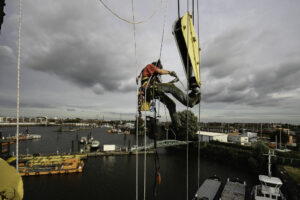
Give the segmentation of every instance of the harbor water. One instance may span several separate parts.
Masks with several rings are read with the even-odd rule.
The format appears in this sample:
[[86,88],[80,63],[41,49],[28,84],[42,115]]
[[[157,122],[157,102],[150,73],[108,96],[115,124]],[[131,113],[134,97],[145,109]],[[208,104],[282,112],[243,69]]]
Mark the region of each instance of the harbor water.
[[[99,199],[103,200],[126,199],[135,199],[136,189],[136,155],[121,155],[119,156],[112,156],[90,157],[85,161],[85,165],[82,173],[65,175],[37,176],[23,177],[24,187],[25,192],[24,196],[24,200],[46,199]],[[136,143],[134,135],[129,135],[108,134],[106,128],[96,128],[89,130],[85,130],[70,132],[55,132],[59,127],[29,127],[29,133],[42,135],[42,139],[38,140],[20,141],[20,154],[50,153],[63,152],[69,153],[73,150],[78,150],[77,143],[71,141],[88,135],[91,131],[93,137],[101,142],[101,146],[104,144],[113,144],[125,146],[129,144],[133,145]],[[166,199],[179,200],[186,199],[186,185],[187,181],[186,158],[186,152],[177,150],[160,149],[159,154],[160,172],[162,179],[162,183],[156,187],[157,199]],[[224,184],[228,178],[238,178],[243,181],[246,181],[248,191],[256,182],[257,177],[249,173],[247,169],[242,170],[233,168],[230,166],[202,159],[200,161],[200,184],[207,178],[215,175],[219,176]],[[189,153],[188,185],[189,199],[191,199],[197,190],[197,173],[198,169],[196,153]],[[154,199],[153,193],[154,189],[155,174],[154,167],[154,155],[147,153],[146,184],[146,193],[147,199]],[[144,155],[140,153],[139,158],[138,183],[139,199],[143,199],[144,184]],[[3,136],[15,135],[15,127],[2,127]],[[143,143],[143,137],[140,137],[138,142]],[[14,145],[11,145],[11,151],[15,152]],[[26,130],[23,126],[21,132]]]

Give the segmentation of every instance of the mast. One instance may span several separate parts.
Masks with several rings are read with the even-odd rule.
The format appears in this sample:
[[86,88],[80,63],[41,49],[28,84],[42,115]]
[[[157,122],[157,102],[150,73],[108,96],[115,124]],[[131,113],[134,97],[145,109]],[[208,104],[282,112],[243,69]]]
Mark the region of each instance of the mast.
[[275,156],[274,151],[272,151],[272,153],[270,149],[267,155],[268,155],[268,175],[270,178],[272,173],[271,172],[271,156]]
[[280,150],[282,145],[281,142],[281,137],[282,127],[280,130]]

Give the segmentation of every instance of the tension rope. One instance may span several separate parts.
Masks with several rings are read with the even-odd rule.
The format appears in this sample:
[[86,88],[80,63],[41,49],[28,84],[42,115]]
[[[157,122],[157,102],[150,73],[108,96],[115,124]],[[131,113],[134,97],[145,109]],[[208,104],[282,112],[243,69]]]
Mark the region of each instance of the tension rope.
[[[136,145],[137,149],[136,154],[136,200],[138,200],[138,131],[139,133],[138,124],[139,119],[138,114],[138,107],[139,103],[138,100],[139,88],[139,84],[137,84],[137,92],[136,123]],[[146,128],[147,124],[146,112],[145,110],[144,131],[144,182],[143,180],[144,185],[143,190],[144,188],[143,194],[144,200],[146,199],[146,174],[147,166],[146,168],[147,159],[147,155],[146,146],[147,142],[146,133],[147,132]],[[134,7],[134,0],[132,0],[132,5],[133,21],[131,22],[122,18],[120,18],[117,14],[116,16],[125,21],[129,23],[133,24],[134,36],[134,48],[135,52],[136,68],[136,77],[140,77],[140,75],[138,75],[138,63],[137,58],[136,37],[136,29],[135,25],[140,23],[142,22],[135,22]],[[160,168],[158,155],[156,149],[156,137],[154,133],[154,138],[155,160],[155,174],[159,174],[159,172],[158,172]],[[164,34],[166,19],[166,13],[165,11],[164,20],[160,48],[159,59],[161,58],[162,48],[163,48]],[[149,84],[151,81],[152,75],[149,79],[144,91],[145,91],[145,95],[144,102],[146,105],[147,95],[147,91]],[[156,184],[154,187],[154,195],[156,199]],[[156,118],[156,109],[155,111],[155,120]],[[165,9],[167,10],[167,3]],[[153,92],[153,99],[154,97],[154,90]],[[103,3],[105,3],[101,0],[99,0]],[[108,7],[104,4],[107,9]],[[115,15],[116,13],[111,12]],[[112,11],[111,8],[110,11]],[[152,16],[154,15],[153,13]]]
[[152,18],[157,12],[160,8],[162,4],[162,1],[164,0],[160,0],[160,2],[156,9],[153,11],[151,15],[144,20],[138,21],[133,20],[133,21],[128,20],[122,17],[114,11],[105,3],[104,2],[103,0],[99,0],[107,10],[108,10],[115,16],[121,20],[128,23],[133,24],[140,24],[146,22]]
[[[138,101],[139,87],[137,84],[136,95],[137,99],[136,108],[136,200],[138,200],[138,137],[139,127],[138,106]],[[136,42],[136,30],[135,23],[133,23],[134,41],[134,51],[135,55],[136,73],[136,77],[138,73],[138,66]],[[131,1],[132,5],[132,12],[133,22],[135,21],[134,8],[134,0]]]
[[[189,100],[188,90],[189,88],[189,79],[187,79],[187,88],[186,92],[187,98],[186,111],[187,109],[186,118],[186,144],[187,142],[186,149],[186,200],[189,200],[189,180],[189,139],[188,120],[188,114],[189,108],[188,110]],[[187,41],[189,41],[189,16],[187,18]],[[189,65],[189,57],[188,52],[189,46],[189,42],[187,44],[187,58],[186,63],[187,61],[187,68]],[[187,12],[189,12],[189,0],[187,0]],[[187,73],[187,77],[190,77],[190,71],[188,68]]]
[[[156,135],[158,130],[157,127],[157,115],[156,108],[155,106],[154,113],[155,124],[154,133],[154,149],[155,153],[154,158],[155,169],[154,182],[153,194],[155,200],[157,197],[157,185],[160,184],[161,180],[160,171],[159,173],[160,168],[159,157],[157,149],[157,135]],[[163,28],[162,33],[161,44],[160,48],[159,61],[161,58],[162,51],[163,47],[164,37],[165,28],[167,13],[168,4],[168,0],[166,0],[164,16]],[[153,90],[153,99],[155,95],[154,94],[154,87]],[[155,104],[156,106],[156,101]]]
[[[200,113],[201,107],[201,95],[200,97],[199,108],[198,113],[199,127],[198,144],[198,153],[197,151],[198,156],[197,169],[197,188],[201,187],[200,186],[200,144],[200,138],[201,124],[200,117],[201,117]],[[199,30],[200,32],[199,25],[199,0],[197,0],[197,25],[198,41],[198,47],[200,48],[200,35]],[[200,60],[200,54],[200,50],[198,52],[199,58]],[[200,63],[199,64],[199,74],[200,72]],[[202,94],[201,91],[201,86],[200,89],[200,95]],[[200,73],[199,76],[201,75]],[[199,59],[199,63],[200,61]],[[200,79],[201,81],[201,78]]]
[[16,168],[18,171],[19,165],[19,127],[20,109],[20,75],[21,57],[21,37],[22,19],[22,0],[20,0],[19,3],[19,15],[18,34],[18,48],[17,67],[17,116],[16,135]]

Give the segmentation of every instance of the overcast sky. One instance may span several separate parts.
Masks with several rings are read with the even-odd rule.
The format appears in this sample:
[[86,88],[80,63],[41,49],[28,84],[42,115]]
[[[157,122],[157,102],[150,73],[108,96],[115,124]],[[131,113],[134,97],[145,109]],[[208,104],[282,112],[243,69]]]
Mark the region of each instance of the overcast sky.
[[[133,26],[115,17],[97,0],[88,1],[76,0],[38,0],[25,0],[23,4],[21,67],[21,116],[80,117],[85,118],[134,119],[136,99],[136,87],[135,83],[136,69],[134,51]],[[201,0],[199,4],[200,44],[202,49],[201,64],[202,94],[201,121],[242,122],[283,122],[300,123],[300,19],[300,0],[253,0],[249,1],[231,0]],[[166,14],[165,32],[161,59],[165,69],[176,71],[182,82],[186,82],[182,65],[172,32],[172,24],[178,16],[176,0],[164,1],[158,12],[149,21],[136,25],[137,51],[139,71],[146,65],[159,57],[164,18]],[[5,16],[0,36],[0,116],[16,116],[18,10],[18,1],[6,1]],[[137,0],[135,4],[136,17],[138,21],[148,18],[161,2],[158,0]],[[113,10],[124,18],[132,20],[131,0],[104,0]],[[186,1],[181,1],[181,15],[187,10]],[[177,100],[177,110],[186,109]],[[161,104],[160,111],[164,116],[164,108]],[[198,115],[198,106],[192,109]],[[163,80],[168,81],[169,77],[165,76]],[[178,88],[183,89],[181,85],[177,83]]]

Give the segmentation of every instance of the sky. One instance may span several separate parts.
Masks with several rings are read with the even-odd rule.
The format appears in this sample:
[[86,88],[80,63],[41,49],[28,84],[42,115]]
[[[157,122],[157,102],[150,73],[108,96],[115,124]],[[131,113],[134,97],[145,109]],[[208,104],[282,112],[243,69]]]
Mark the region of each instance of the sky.
[[[88,1],[76,0],[53,1],[39,0],[25,0],[23,4],[21,48],[20,116],[44,116],[64,118],[68,117],[118,119],[134,119],[136,108],[136,90],[135,77],[143,67],[159,58],[162,37],[164,29],[161,57],[164,68],[176,72],[182,82],[186,82],[185,74],[172,32],[172,26],[178,15],[177,1],[143,0],[135,1],[135,17],[137,21],[144,21],[158,8],[154,16],[146,22],[136,25],[137,66],[135,57],[133,25],[121,20],[108,11],[99,0]],[[201,49],[201,60],[202,100],[200,106],[200,121],[239,122],[277,122],[300,123],[300,36],[300,0],[254,0],[250,1],[230,0],[201,0],[199,4],[199,16],[195,20],[196,30],[199,21],[199,38]],[[0,116],[16,116],[18,26],[19,8],[18,1],[6,1],[4,21],[0,35]],[[132,21],[131,0],[103,0],[113,11],[123,18]],[[187,12],[187,2],[180,0],[180,16]],[[170,120],[163,105],[159,104],[160,110],[163,120]],[[179,112],[186,108],[175,100]],[[198,117],[199,105],[191,109]],[[168,81],[172,78],[165,74],[162,81]],[[177,87],[184,90],[183,86],[177,82]],[[192,11],[191,0],[188,10]]]

